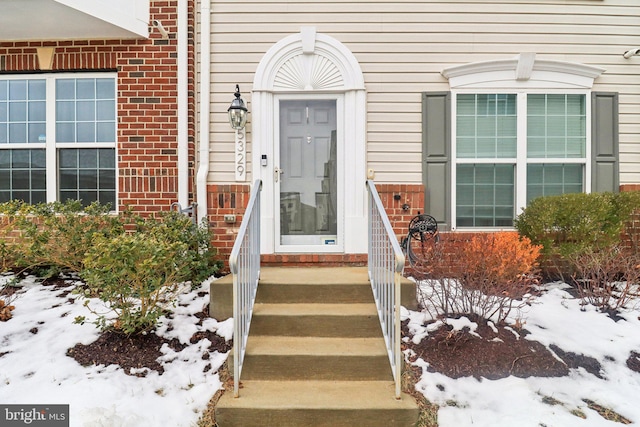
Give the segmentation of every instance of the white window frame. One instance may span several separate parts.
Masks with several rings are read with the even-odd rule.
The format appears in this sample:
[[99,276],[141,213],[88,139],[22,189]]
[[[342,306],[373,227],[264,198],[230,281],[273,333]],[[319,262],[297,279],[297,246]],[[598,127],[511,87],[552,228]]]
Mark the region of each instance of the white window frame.
[[[452,102],[451,150],[452,164],[451,173],[452,193],[451,212],[452,230],[457,229],[457,164],[513,164],[515,168],[514,218],[521,213],[526,206],[527,200],[527,164],[534,163],[580,164],[584,165],[583,174],[583,192],[591,193],[591,136],[589,130],[591,126],[591,118],[590,91],[550,91],[540,90],[526,91],[493,91],[489,90],[457,91],[452,91]],[[457,97],[461,94],[516,94],[517,133],[516,158],[472,158],[468,157],[462,158],[457,158]],[[585,132],[586,136],[585,158],[527,158],[527,98],[528,94],[575,94],[585,96],[586,114]],[[463,227],[464,230],[474,231],[501,230],[513,229],[513,227]]]
[[[117,72],[85,72],[82,73],[21,74],[0,75],[0,80],[45,80],[46,93],[45,98],[46,142],[30,143],[12,143],[0,144],[0,149],[45,149],[46,167],[46,201],[50,203],[58,200],[59,186],[59,175],[57,155],[59,149],[71,148],[76,149],[90,148],[89,149],[111,148],[115,150],[116,173],[115,180],[115,205],[111,210],[118,211],[118,193],[119,193],[117,160],[118,156],[117,147],[118,106],[117,85]],[[82,79],[84,78],[98,79],[103,78],[112,78],[114,82],[115,116],[115,140],[111,142],[89,142],[57,143],[56,138],[56,81],[62,79]]]
[[[523,53],[513,58],[504,60],[486,61],[453,66],[442,71],[442,75],[449,80],[451,93],[451,230],[456,230],[457,209],[456,178],[457,165],[463,163],[484,164],[513,164],[513,158],[480,159],[468,158],[458,160],[456,154],[456,145],[457,95],[462,94],[516,94],[517,102],[517,147],[515,169],[514,218],[521,213],[526,205],[527,179],[527,163],[542,163],[540,158],[527,159],[526,141],[527,109],[527,94],[579,94],[585,96],[586,114],[586,143],[584,159],[544,159],[544,163],[584,163],[584,192],[591,192],[591,107],[590,98],[594,79],[604,72],[604,69],[587,65],[562,61],[536,59],[536,53]],[[463,227],[464,231],[483,231],[512,230],[514,227],[493,227],[489,228],[471,227]]]

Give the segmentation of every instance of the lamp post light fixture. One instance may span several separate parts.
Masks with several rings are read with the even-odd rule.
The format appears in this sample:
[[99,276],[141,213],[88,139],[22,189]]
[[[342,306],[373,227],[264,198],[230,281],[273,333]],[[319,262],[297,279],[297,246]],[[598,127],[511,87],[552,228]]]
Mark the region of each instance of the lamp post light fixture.
[[244,101],[242,100],[239,88],[239,85],[236,84],[236,92],[234,93],[235,97],[232,102],[228,110],[229,117],[229,121],[232,128],[236,130],[240,130],[244,128],[247,120],[247,116],[248,110],[245,105]]
[[229,121],[231,126],[235,131],[235,163],[234,167],[235,171],[235,178],[237,182],[242,182],[246,180],[246,133],[244,129],[246,124],[248,111],[241,97],[239,86],[236,84],[235,98],[228,109]]

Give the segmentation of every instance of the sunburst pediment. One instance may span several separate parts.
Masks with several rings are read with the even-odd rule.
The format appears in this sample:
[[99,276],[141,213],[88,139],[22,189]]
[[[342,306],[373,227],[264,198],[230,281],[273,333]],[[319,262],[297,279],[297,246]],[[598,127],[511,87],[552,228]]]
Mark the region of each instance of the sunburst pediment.
[[274,81],[274,89],[281,90],[325,90],[340,89],[344,88],[344,80],[338,67],[333,61],[326,57],[318,54],[300,54],[290,58],[281,66],[276,75]]

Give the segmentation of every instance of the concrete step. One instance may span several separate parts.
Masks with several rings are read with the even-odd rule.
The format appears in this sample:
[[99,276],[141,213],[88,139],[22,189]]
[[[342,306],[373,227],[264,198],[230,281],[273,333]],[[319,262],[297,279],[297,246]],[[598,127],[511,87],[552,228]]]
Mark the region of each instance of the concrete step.
[[281,267],[270,267],[262,270],[256,299],[256,303],[368,303],[372,302],[373,298],[366,268],[342,267],[307,267],[303,268]]
[[[310,426],[364,426],[368,427],[415,426],[420,411],[413,398],[404,394],[400,400],[395,400],[395,386],[366,268],[352,267],[269,267],[262,269],[247,344],[241,377],[240,398],[234,398],[231,392],[225,392],[216,406],[216,422],[220,427],[237,426]],[[228,276],[211,284],[211,314],[222,320],[231,315],[232,278]],[[415,284],[405,279],[402,283],[405,301],[415,306]],[[232,365],[231,355],[227,364]]]
[[389,360],[383,338],[335,338],[259,336],[249,335],[242,373],[242,380],[320,380],[393,381]]
[[221,427],[262,427],[267,426],[290,427],[343,427],[364,426],[369,427],[414,426],[418,418],[418,407],[411,396],[404,395],[398,400],[394,398],[394,384],[390,381],[243,381],[239,398],[234,398],[231,392],[224,393],[217,405],[215,411],[216,422]]
[[[256,299],[256,303],[321,303],[325,304],[336,303],[368,303],[373,301],[367,267],[264,267],[261,271],[261,275]],[[232,302],[233,298],[233,275],[228,275],[210,283],[210,315],[219,320],[223,320],[233,316]],[[415,283],[405,278],[401,278],[401,304],[407,308],[416,310],[417,306]]]
[[381,337],[381,328],[375,304],[371,303],[364,304],[255,304],[250,333],[254,335],[312,336],[321,337]]

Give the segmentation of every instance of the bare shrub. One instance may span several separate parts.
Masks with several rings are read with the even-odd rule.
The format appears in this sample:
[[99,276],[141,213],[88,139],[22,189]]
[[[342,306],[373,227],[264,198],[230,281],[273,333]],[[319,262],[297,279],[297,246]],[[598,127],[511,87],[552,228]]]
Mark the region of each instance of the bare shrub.
[[616,311],[628,305],[632,299],[638,296],[640,281],[640,253],[627,251],[617,244],[600,250],[586,252],[576,256],[573,260],[576,272],[573,276],[572,281],[584,303],[591,304],[602,311]]
[[524,298],[539,281],[537,261],[541,247],[536,245],[512,232],[476,234],[466,241],[454,242],[444,239],[429,252],[431,258],[424,261],[431,266],[429,276],[424,278],[427,286],[420,291],[423,307],[433,318],[463,314],[474,314],[485,319],[492,319],[498,322],[504,322],[512,310],[520,308],[527,302]]

